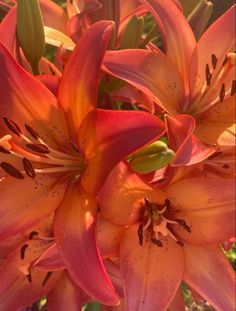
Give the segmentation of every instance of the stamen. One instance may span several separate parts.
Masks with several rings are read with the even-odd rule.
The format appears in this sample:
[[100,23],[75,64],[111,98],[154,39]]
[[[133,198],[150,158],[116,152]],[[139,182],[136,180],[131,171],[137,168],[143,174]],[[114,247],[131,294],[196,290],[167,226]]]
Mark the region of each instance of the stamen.
[[25,125],[26,130],[30,133],[30,134],[33,138],[38,139],[40,137],[38,133],[30,126],[26,124]]
[[212,54],[211,57],[212,65],[213,69],[215,69],[217,65],[218,61],[218,59],[215,54]]
[[6,150],[4,147],[0,146],[0,151],[1,153],[10,154],[10,151]]
[[190,226],[188,226],[186,222],[184,220],[180,219],[175,219],[176,222],[185,230],[189,233],[191,233],[192,232]]
[[4,122],[5,124],[8,128],[10,130],[15,134],[18,136],[20,136],[21,132],[21,130],[19,126],[13,121],[5,117],[3,117]]
[[161,241],[153,238],[152,237],[151,242],[159,247],[163,247],[163,245]]
[[230,96],[232,96],[236,94],[236,80],[233,80],[232,82]]
[[18,179],[24,179],[24,177],[22,173],[17,169],[9,163],[5,162],[2,162],[0,165],[5,172],[12,177],[14,177]]
[[28,275],[26,275],[27,280],[28,278],[29,283],[32,283],[32,276],[30,270]]
[[48,154],[50,152],[47,146],[43,144],[26,144],[26,147],[29,149],[34,151],[38,153],[44,154]]
[[143,226],[144,225],[140,224],[138,229],[138,233],[139,243],[142,247],[143,244]]
[[47,273],[42,283],[42,286],[45,286],[46,282],[47,283],[53,272],[54,271],[51,271],[47,272]]
[[212,75],[210,71],[208,63],[207,65],[206,63],[205,74],[207,86],[209,86],[212,78]]
[[25,244],[21,247],[20,252],[20,257],[22,261],[25,257],[25,252],[29,245],[27,244]]
[[226,55],[224,60],[222,64],[222,66],[225,66],[227,63],[229,59],[228,55]]
[[38,233],[37,231],[33,231],[31,232],[30,232],[29,236],[29,240],[32,240],[36,235],[37,237]]
[[26,173],[29,177],[34,178],[36,176],[35,171],[33,167],[31,162],[26,158],[23,158],[23,163],[24,169]]
[[223,102],[225,95],[225,84],[223,83],[220,91],[219,98],[220,98],[220,102]]

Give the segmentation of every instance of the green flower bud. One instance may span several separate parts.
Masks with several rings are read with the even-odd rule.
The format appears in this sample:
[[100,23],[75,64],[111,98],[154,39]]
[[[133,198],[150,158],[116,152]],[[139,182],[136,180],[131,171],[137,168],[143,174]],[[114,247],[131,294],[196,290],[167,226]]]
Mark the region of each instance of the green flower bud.
[[148,173],[160,169],[166,165],[171,162],[174,156],[174,152],[170,149],[167,146],[164,142],[160,141],[157,141],[152,144],[144,148],[137,152],[132,155],[129,162],[133,170],[139,173]]
[[42,57],[44,51],[45,41],[43,22],[38,0],[18,0],[17,5],[17,34],[18,40],[27,60],[29,61],[32,67],[34,74],[38,74],[39,72],[38,66],[40,58]]
[[144,23],[143,18],[139,18],[135,16],[133,16],[130,20],[125,29],[122,35],[121,40],[121,44],[120,48],[123,49],[132,48],[136,48],[139,46],[141,38],[141,36],[144,30]]

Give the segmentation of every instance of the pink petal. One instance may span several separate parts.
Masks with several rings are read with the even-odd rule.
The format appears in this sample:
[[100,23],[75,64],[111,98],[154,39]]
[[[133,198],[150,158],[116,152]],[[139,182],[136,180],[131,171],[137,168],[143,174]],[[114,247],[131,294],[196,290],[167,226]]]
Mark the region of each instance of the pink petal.
[[235,311],[235,277],[233,269],[227,259],[222,250],[215,246],[211,247],[200,247],[189,245],[184,246],[185,258],[185,263],[184,280],[203,297],[218,310]]
[[215,152],[215,148],[211,147],[208,147],[197,138],[193,133],[195,126],[195,121],[193,117],[189,115],[179,115],[175,118],[167,115],[166,114],[165,119],[167,127],[167,131],[168,137],[170,144],[171,149],[175,151],[175,156],[171,164],[173,166],[181,166],[192,165],[201,162],[207,158]]
[[97,210],[97,203],[95,198],[81,193],[79,187],[75,184],[70,187],[64,200],[55,215],[54,228],[54,232],[57,245],[63,259],[70,275],[76,284],[92,297],[104,304],[116,305],[119,301],[115,293],[112,285],[106,273],[99,254],[95,237],[95,217]]
[[[117,111],[99,110],[94,113],[90,113],[83,123],[79,131],[78,143],[81,150],[83,151],[88,162],[86,171],[82,178],[82,184],[88,193],[95,193],[100,189],[104,182],[107,176],[115,165],[125,157],[139,148],[159,137],[164,133],[165,129],[163,122],[158,118],[147,113],[135,111]],[[95,174],[97,178],[93,178]]]
[[171,301],[175,295],[180,284],[182,277],[184,265],[182,248],[175,243],[172,239],[167,239],[163,240],[163,247],[158,247],[150,241],[145,241],[143,246],[139,245],[137,232],[138,226],[136,225],[128,229],[121,246],[120,255],[120,262],[121,276],[124,288],[127,311],[140,310],[144,311],[157,310],[166,310]]
[[112,33],[113,25],[111,22],[105,21],[100,21],[89,29],[81,40],[80,40],[65,67],[59,89],[58,101],[66,112],[68,121],[72,135],[75,136],[82,121],[88,113],[96,107],[97,99],[97,92],[100,74],[100,68],[106,48]]

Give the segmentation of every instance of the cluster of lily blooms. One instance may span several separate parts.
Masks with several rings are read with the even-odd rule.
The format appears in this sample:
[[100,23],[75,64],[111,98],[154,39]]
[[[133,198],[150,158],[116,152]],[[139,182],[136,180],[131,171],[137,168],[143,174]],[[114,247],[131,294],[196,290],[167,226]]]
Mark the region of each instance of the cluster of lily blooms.
[[[209,1],[200,1],[190,21],[184,16],[179,0],[119,0],[115,1],[95,0],[68,0],[63,8],[50,0],[0,1],[0,7],[8,12],[0,23],[0,266],[0,311],[20,311],[46,296],[48,311],[68,310],[77,311],[87,302],[98,301],[103,311],[141,311],[185,310],[182,288],[183,281],[190,288],[194,297],[208,301],[216,310],[234,311],[235,283],[234,271],[225,254],[225,244],[233,240],[235,233],[235,193],[234,189],[235,145],[235,6],[231,7],[206,30],[202,29],[205,13],[209,8]],[[45,42],[56,47],[54,62],[42,57]],[[150,42],[158,36],[158,41]]]

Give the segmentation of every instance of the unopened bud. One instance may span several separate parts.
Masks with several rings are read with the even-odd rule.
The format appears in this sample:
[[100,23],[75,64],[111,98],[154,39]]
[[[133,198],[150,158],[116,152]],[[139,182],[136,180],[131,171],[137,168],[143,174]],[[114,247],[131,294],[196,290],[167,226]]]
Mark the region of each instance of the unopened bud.
[[21,47],[27,60],[29,61],[32,67],[34,74],[38,74],[39,72],[38,67],[39,61],[42,56],[44,51],[45,41],[43,22],[38,0],[18,0],[17,5],[17,36]]
[[156,142],[144,148],[137,152],[132,155],[129,162],[133,170],[139,173],[149,173],[156,170],[160,169],[166,165],[171,162],[174,156],[174,152],[170,149],[167,146],[164,142],[160,141],[156,141]]
[[141,39],[142,34],[144,30],[144,23],[143,18],[133,16],[130,20],[125,29],[122,35],[121,39],[121,43],[120,48],[123,49],[132,48],[136,48],[139,46]]

